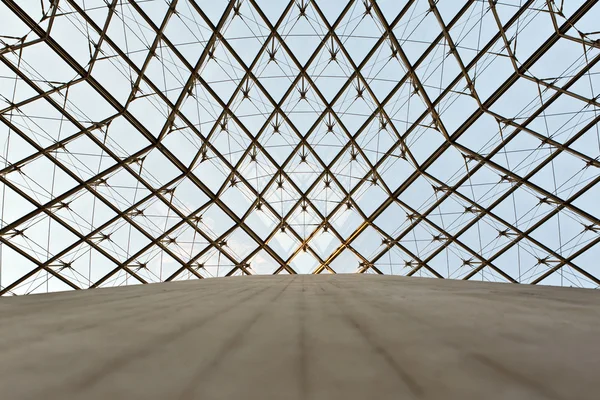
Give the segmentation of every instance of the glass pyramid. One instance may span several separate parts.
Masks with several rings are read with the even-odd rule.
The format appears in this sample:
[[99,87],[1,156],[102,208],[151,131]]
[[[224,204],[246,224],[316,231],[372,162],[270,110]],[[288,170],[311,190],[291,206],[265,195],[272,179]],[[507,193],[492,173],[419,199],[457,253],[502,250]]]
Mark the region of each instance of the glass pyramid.
[[597,24],[600,8],[597,1],[538,1],[260,0],[93,0],[7,1],[0,2],[0,294],[7,295],[237,275],[270,274],[368,273],[598,288],[600,281],[600,37]]

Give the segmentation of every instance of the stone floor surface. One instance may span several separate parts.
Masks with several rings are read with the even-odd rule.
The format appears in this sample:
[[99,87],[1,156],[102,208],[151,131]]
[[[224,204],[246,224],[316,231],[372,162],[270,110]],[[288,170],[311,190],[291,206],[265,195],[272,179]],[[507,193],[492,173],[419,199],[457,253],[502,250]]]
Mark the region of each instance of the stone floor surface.
[[577,289],[365,275],[234,277],[0,299],[0,399],[238,399],[242,400],[295,399],[349,400],[354,399],[566,399],[600,399],[600,291]]

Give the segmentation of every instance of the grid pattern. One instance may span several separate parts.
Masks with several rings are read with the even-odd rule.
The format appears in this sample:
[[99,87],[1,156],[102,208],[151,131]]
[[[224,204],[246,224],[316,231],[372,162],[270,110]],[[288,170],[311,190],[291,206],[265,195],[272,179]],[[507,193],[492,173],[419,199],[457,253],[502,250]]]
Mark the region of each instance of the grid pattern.
[[512,0],[508,1],[364,0],[356,1],[276,0],[55,0],[36,2],[0,2],[0,201],[0,294],[18,294],[246,274],[342,273],[354,272],[588,287],[599,287],[600,227],[600,35],[596,25],[600,12],[598,1]]

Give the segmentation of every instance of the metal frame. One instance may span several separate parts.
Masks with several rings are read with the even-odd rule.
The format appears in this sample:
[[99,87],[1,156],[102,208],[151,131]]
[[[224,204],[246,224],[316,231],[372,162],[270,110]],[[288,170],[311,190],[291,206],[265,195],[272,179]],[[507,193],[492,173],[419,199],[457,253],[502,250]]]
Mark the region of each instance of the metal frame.
[[[329,21],[321,3],[314,0],[289,0],[276,22],[269,19],[257,0],[231,0],[215,22],[195,0],[162,2],[165,9],[158,24],[141,2],[113,0],[88,9],[83,1],[65,0],[43,3],[43,18],[36,20],[17,1],[3,0],[4,7],[30,31],[25,37],[1,39],[0,62],[13,75],[14,90],[0,93],[9,105],[0,110],[0,121],[11,135],[16,135],[35,150],[30,154],[0,168],[0,183],[34,207],[17,218],[0,223],[0,244],[31,263],[32,269],[11,266],[20,276],[8,283],[0,280],[0,295],[28,292],[53,278],[74,289],[129,283],[129,277],[140,283],[212,276],[204,260],[224,258],[226,268],[216,275],[254,274],[253,261],[262,251],[277,264],[271,273],[297,273],[292,261],[305,251],[319,263],[311,273],[338,272],[333,265],[348,250],[356,259],[356,273],[390,273],[547,284],[549,276],[561,276],[561,285],[600,286],[598,270],[575,260],[585,252],[597,252],[600,239],[600,207],[583,207],[575,201],[600,186],[600,149],[587,152],[574,145],[579,138],[598,130],[600,102],[594,90],[600,45],[594,34],[577,31],[578,22],[591,12],[599,12],[597,1],[588,0],[568,16],[557,2],[528,0],[503,22],[497,2],[466,1],[448,20],[437,1],[411,0],[391,18],[375,0],[347,1],[335,20]],[[13,118],[19,115],[34,121],[24,110],[43,100],[77,131],[46,146]],[[19,182],[38,179],[23,172],[24,168],[42,158],[75,182],[74,186],[42,202]],[[52,50],[77,76],[65,83],[35,80],[26,65],[29,49],[39,46]],[[582,48],[576,69],[549,81],[530,72],[552,48],[566,41]],[[186,10],[210,35],[192,64],[166,28]],[[566,98],[581,106],[577,116],[595,115],[584,123],[574,124],[567,140],[539,130],[540,121],[548,122],[547,109]],[[574,192],[564,196],[555,185],[552,191],[535,177],[549,165],[553,173],[562,154],[581,164],[587,179],[583,184],[572,177]],[[84,122],[69,103],[69,90],[86,83],[116,113],[102,120]],[[111,164],[87,179],[64,157],[70,144],[82,138],[90,141]],[[75,16],[85,28],[91,55],[85,66],[64,48],[55,24]],[[497,111],[496,105],[517,84],[525,81],[537,86],[540,100],[523,118]],[[113,214],[105,221],[85,229],[60,214],[75,199],[86,194]],[[478,47],[470,60],[463,60],[464,48],[456,44],[458,27],[471,23],[480,28],[486,15],[492,15],[498,31]],[[259,26],[269,33],[255,36],[262,44],[248,65],[226,33],[235,21]],[[54,252],[49,243],[35,243],[45,255],[29,248],[28,229],[42,221],[65,229],[77,238]],[[549,18],[554,30],[526,59],[518,59],[516,43],[531,18]],[[128,99],[121,101],[98,78],[96,64],[108,60],[128,70],[132,78]],[[108,30],[120,22],[125,32],[127,23],[153,32],[141,64]],[[286,41],[286,30],[304,18],[321,41],[303,64]],[[436,22],[439,33],[413,62],[405,50],[409,38],[401,28],[428,19]],[[125,120],[149,144],[123,156],[107,143],[112,123]],[[352,72],[329,102],[324,95],[322,76],[311,73],[328,50],[331,62]],[[489,94],[482,97],[476,69],[502,56],[510,61],[512,73]],[[534,214],[542,213],[523,226],[508,220],[499,209],[521,192],[539,198]],[[524,137],[538,142],[536,149],[519,149],[537,158],[543,149],[549,150],[523,173],[515,166],[505,166],[497,156],[506,155],[510,144]],[[132,104],[143,97],[161,103],[168,110],[158,134],[152,132],[131,110]],[[378,36],[362,61],[353,60],[350,49],[356,39],[341,28],[365,22],[378,28]],[[126,172],[146,194],[121,208],[106,192],[111,190],[110,178]],[[483,152],[460,139],[485,117],[498,124],[498,140]],[[379,99],[366,69],[391,62],[406,72],[389,84],[389,94]],[[200,144],[190,162],[183,162],[164,142],[178,129],[191,133]],[[259,73],[270,63],[295,71],[279,81],[290,84],[277,102]],[[456,129],[449,129],[444,108],[463,95],[477,107]],[[206,129],[195,123],[182,109],[187,100],[221,110]],[[143,162],[157,151],[178,175],[157,184]],[[188,181],[208,200],[195,210],[178,207],[178,186]],[[459,72],[434,95],[423,73],[448,65],[456,67]],[[280,163],[263,140],[285,128],[291,140],[289,155]],[[216,84],[203,72],[209,64],[222,68],[235,86],[227,101],[223,100]],[[236,111],[243,100],[268,109],[259,128],[247,124]],[[407,90],[402,111],[417,101],[425,110],[404,127],[390,109]],[[449,155],[461,155],[465,162],[452,181],[441,178],[434,166]],[[342,144],[328,163],[310,141],[322,134],[334,135]],[[384,176],[385,167],[399,159],[414,170],[399,186],[392,186]],[[361,143],[367,135],[394,137],[392,146],[378,153],[374,163]],[[413,142],[431,131],[444,141],[422,162]],[[202,163],[216,163],[226,171],[217,191],[196,170]],[[212,207],[221,211],[233,224],[218,235],[201,219]],[[165,225],[153,234],[144,206],[154,201],[166,208]],[[248,221],[252,213],[265,211],[278,221],[268,234],[258,234]],[[296,125],[290,115],[302,101],[312,108],[316,120],[307,130]],[[377,186],[386,196],[370,214],[364,211],[359,202],[369,186]],[[331,222],[347,209],[362,221],[351,234],[344,234]],[[340,109],[364,100],[366,110],[359,129],[349,128],[347,113]],[[432,186],[432,196],[417,206],[404,197],[423,179]],[[392,205],[407,213],[393,232],[377,222]],[[236,162],[218,147],[219,134],[246,145]],[[483,204],[474,194],[472,180],[486,173],[498,180],[487,179],[491,200]],[[166,89],[168,67],[186,71],[174,101]],[[142,235],[146,243],[123,258],[105,244],[129,248],[132,228]],[[325,230],[340,244],[324,258],[314,243]],[[578,222],[582,229],[569,240],[577,244],[563,249],[562,236],[572,231],[561,225],[561,216]],[[304,191],[292,174],[304,162],[316,176]],[[339,198],[324,214],[316,204],[320,185]],[[275,171],[258,190],[251,181],[258,178],[258,155]],[[237,189],[251,205],[240,215],[224,197]],[[556,217],[560,249],[538,234]],[[203,248],[185,255],[178,237],[189,231]],[[239,231],[252,249],[241,256],[226,242]],[[94,279],[91,272],[92,253],[102,255],[111,267]],[[372,254],[361,251],[361,240],[372,231],[382,243]],[[283,255],[272,245],[281,232],[297,244]],[[465,212],[447,227],[443,217],[454,218],[443,210],[451,204],[463,204]],[[111,237],[117,226],[129,228],[129,243],[114,243]],[[89,252],[90,274],[84,277],[72,264]],[[149,71],[156,59],[162,68],[164,83],[151,79]],[[481,231],[484,224],[497,230],[498,236],[482,244]],[[17,81],[26,85],[33,94],[16,102]],[[522,266],[531,272],[521,273],[521,251],[530,253],[538,261]],[[178,267],[162,276],[163,256],[171,258]],[[346,177],[338,172],[348,156],[347,166],[364,170]],[[294,224],[297,213],[316,219],[317,223]],[[150,272],[147,259],[155,263],[160,254],[160,276]],[[591,97],[571,88],[589,81]],[[244,173],[244,163],[256,163],[256,178]],[[283,213],[283,193],[289,191],[293,204]],[[103,26],[94,17],[98,7],[106,10]],[[446,254],[447,273],[442,272],[437,257]],[[506,263],[518,263],[519,274],[507,271]],[[467,235],[474,228],[480,233],[478,243]],[[416,236],[425,232],[432,236],[427,244]],[[426,5],[427,9],[416,21],[415,10]],[[404,266],[392,263],[392,256],[402,259]],[[3,200],[3,209],[18,207]],[[218,50],[227,55],[226,60],[216,57]],[[279,190],[281,205],[272,195]],[[379,132],[372,133],[373,124],[379,124]],[[519,259],[510,254],[516,246]],[[198,98],[198,90],[210,97]],[[385,47],[392,55],[381,55]]]

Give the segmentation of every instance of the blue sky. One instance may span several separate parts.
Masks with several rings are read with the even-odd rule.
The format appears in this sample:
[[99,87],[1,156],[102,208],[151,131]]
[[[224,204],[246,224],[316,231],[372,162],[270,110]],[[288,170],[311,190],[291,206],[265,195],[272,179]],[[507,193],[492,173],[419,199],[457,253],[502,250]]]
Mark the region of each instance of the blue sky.
[[[352,2],[342,19],[338,18],[348,1],[240,1],[223,21],[219,40],[210,39],[229,3],[222,1],[117,1],[112,15],[104,1],[62,1],[55,11],[46,1],[0,6],[0,141],[3,161],[0,286],[15,294],[70,289],[65,280],[83,289],[99,281],[107,286],[174,279],[220,276],[244,271],[266,275],[286,267],[298,273],[361,271],[461,279],[471,275],[478,280],[532,282],[570,286],[596,287],[598,244],[600,211],[598,105],[599,85],[596,22],[600,9],[596,5],[563,34],[537,62],[527,61],[585,2],[545,2],[506,1],[502,3],[439,1],[433,11],[427,1]],[[49,44],[15,15],[19,8],[53,39]],[[506,81],[515,78],[497,101],[488,100]],[[154,27],[165,25],[163,37],[157,39]],[[56,54],[57,48],[70,55],[67,63]],[[35,212],[37,205],[46,205],[48,212]],[[83,18],[78,10],[83,8],[93,24]],[[105,38],[100,35],[111,14]],[[280,21],[276,37],[270,29]],[[556,274],[543,275],[564,264]],[[337,23],[333,37],[328,27]]]

